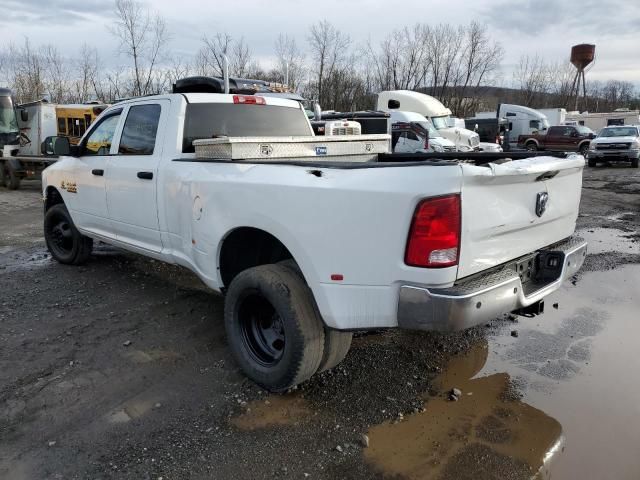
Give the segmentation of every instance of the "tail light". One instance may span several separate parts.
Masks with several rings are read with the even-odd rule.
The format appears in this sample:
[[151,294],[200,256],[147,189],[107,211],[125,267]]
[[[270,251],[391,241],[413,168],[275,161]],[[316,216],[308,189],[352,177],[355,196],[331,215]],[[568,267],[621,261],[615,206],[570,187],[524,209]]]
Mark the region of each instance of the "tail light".
[[460,195],[451,195],[426,199],[420,202],[416,208],[410,230],[405,255],[405,263],[410,266],[436,268],[457,265],[459,256],[461,219],[460,212]]
[[424,149],[427,150],[429,149],[429,139],[428,134],[425,138],[424,143]]
[[248,95],[234,95],[233,100],[234,104],[249,104],[262,105],[266,105],[266,101],[264,97]]

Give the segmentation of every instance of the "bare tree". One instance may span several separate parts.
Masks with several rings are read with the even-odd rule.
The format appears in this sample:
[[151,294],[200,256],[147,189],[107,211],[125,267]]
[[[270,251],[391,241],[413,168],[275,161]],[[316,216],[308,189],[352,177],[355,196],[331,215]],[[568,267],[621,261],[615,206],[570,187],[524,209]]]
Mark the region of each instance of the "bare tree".
[[532,56],[528,55],[521,56],[519,63],[514,72],[514,81],[515,87],[519,89],[521,94],[520,102],[524,105],[535,107],[540,107],[539,103],[543,95],[549,92],[549,69],[542,58],[537,54]]
[[332,77],[336,71],[344,66],[347,56],[349,47],[351,43],[349,36],[339,31],[331,24],[326,20],[324,20],[312,25],[308,41],[311,52],[311,59],[313,63],[314,83],[318,100],[323,106],[328,97],[327,86],[327,79]]
[[284,34],[280,34],[275,43],[275,50],[277,61],[277,66],[276,68],[278,76],[277,81],[284,83],[288,83],[289,87],[294,90],[298,89],[302,82],[305,69],[304,64],[304,56],[298,48],[294,38]]
[[156,68],[169,37],[164,19],[158,14],[153,14],[136,0],[116,0],[116,18],[115,26],[110,30],[119,39],[121,51],[132,60],[133,64],[132,74],[133,78],[132,95],[143,95],[152,93],[152,84]]
[[[487,27],[474,21],[466,27],[461,51],[459,52],[458,73],[454,90],[455,95],[451,100],[450,107],[458,116],[465,117],[472,115],[478,106],[477,96],[478,90],[486,81],[493,80],[492,75],[498,70],[503,52],[502,46],[498,43],[491,40],[487,31]],[[476,95],[469,94],[471,88]]]
[[63,103],[69,100],[71,95],[70,80],[69,76],[70,70],[66,60],[61,55],[59,51],[51,45],[47,45],[41,48],[41,55],[45,70],[45,85],[48,93],[49,99],[52,103]]
[[98,78],[99,70],[99,60],[97,50],[84,43],[81,48],[77,62],[77,78],[75,82],[75,91],[77,95],[76,101],[81,102],[85,102],[90,100],[93,95],[97,99],[104,100],[101,86]]
[[222,76],[223,72],[223,57],[226,55],[229,61],[230,74],[234,76],[243,77],[248,76],[252,65],[255,65],[252,58],[250,50],[243,37],[235,41],[232,36],[226,33],[218,33],[211,37],[204,37],[203,40],[204,45],[197,54],[196,62],[198,71],[203,75],[218,76]]
[[27,37],[21,47],[11,43],[6,54],[6,64],[8,72],[8,83],[11,87],[18,102],[21,103],[38,100],[44,97],[46,92],[45,79],[45,68],[43,59],[40,52],[33,48]]

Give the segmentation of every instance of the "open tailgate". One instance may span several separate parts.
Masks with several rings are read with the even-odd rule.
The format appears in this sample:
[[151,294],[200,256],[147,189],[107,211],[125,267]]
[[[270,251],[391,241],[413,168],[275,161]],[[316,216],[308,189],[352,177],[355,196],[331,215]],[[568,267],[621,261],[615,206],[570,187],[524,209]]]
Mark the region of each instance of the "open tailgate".
[[530,253],[561,240],[573,234],[579,209],[584,161],[583,156],[573,155],[567,158],[539,157],[523,159],[500,164],[489,164],[481,166],[466,164],[461,165],[463,174],[462,197],[462,228],[458,278],[465,277]]

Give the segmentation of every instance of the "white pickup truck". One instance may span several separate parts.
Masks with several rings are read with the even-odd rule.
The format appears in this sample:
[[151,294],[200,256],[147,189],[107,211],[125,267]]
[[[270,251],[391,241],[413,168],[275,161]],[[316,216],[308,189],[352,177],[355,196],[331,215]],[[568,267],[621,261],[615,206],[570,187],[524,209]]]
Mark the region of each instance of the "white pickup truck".
[[[252,379],[272,391],[282,391],[340,362],[349,350],[353,330],[395,328],[449,330],[471,327],[509,311],[540,312],[541,300],[581,267],[587,243],[573,236],[579,206],[584,159],[579,155],[563,159],[544,157],[489,163],[472,160],[441,160],[413,155],[376,154],[368,137],[336,137],[359,155],[331,155],[332,144],[323,137],[314,138],[304,110],[295,101],[259,96],[206,93],[183,93],[133,99],[111,106],[95,121],[76,148],[58,136],[46,139],[42,150],[64,157],[43,173],[45,240],[54,259],[70,265],[88,260],[94,239],[193,270],[212,290],[225,294],[225,321],[229,344],[242,369]],[[273,136],[288,136],[289,149],[270,143]],[[258,153],[240,158],[235,154],[257,146]],[[196,155],[193,143],[204,148]]]

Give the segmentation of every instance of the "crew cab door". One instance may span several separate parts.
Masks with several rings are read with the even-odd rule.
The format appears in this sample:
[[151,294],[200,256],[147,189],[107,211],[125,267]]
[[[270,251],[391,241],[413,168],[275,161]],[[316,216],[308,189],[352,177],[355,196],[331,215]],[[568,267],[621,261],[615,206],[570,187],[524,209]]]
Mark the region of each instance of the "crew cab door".
[[118,240],[147,251],[159,252],[162,248],[158,217],[157,200],[157,190],[158,168],[162,153],[162,134],[164,127],[164,117],[161,112],[169,107],[169,100],[157,100],[128,105],[123,113],[122,127],[117,139],[115,154],[109,157],[107,166],[106,187],[107,204],[110,218]]
[[109,238],[114,237],[108,213],[106,195],[105,174],[109,157],[113,147],[113,140],[122,119],[122,109],[117,109],[108,113],[99,120],[79,145],[79,155],[70,170],[73,174],[63,180],[63,184],[58,186],[68,192],[66,203],[73,216],[74,222],[81,229]]

